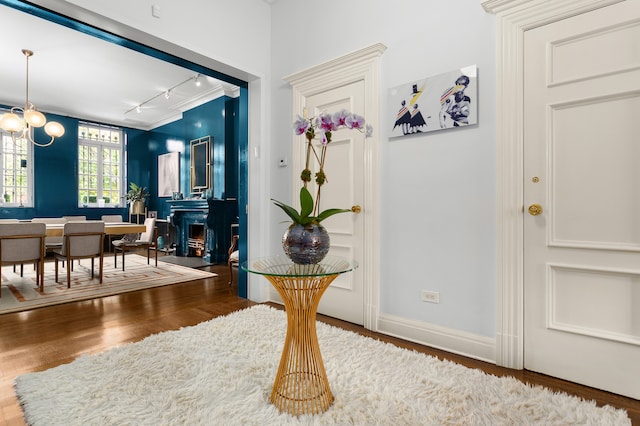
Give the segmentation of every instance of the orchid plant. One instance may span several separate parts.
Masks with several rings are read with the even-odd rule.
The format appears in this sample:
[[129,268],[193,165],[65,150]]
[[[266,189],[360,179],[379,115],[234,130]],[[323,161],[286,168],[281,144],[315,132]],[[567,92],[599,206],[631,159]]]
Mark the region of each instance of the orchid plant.
[[[306,143],[306,160],[305,167],[300,176],[303,183],[300,192],[300,213],[294,208],[279,201],[272,199],[275,205],[279,207],[291,218],[294,223],[302,225],[316,224],[338,213],[350,212],[351,209],[330,208],[319,213],[321,189],[327,180],[324,170],[328,146],[331,142],[332,132],[341,128],[354,129],[365,133],[365,137],[372,136],[372,126],[366,125],[363,117],[344,110],[332,114],[322,113],[314,118],[309,119],[298,115],[297,120],[292,124],[296,135],[305,135]],[[315,180],[317,187],[315,201],[307,187],[308,183],[312,180],[311,161],[315,158],[318,164],[318,170],[315,174]],[[313,139],[319,139],[321,143],[317,148],[313,143]]]

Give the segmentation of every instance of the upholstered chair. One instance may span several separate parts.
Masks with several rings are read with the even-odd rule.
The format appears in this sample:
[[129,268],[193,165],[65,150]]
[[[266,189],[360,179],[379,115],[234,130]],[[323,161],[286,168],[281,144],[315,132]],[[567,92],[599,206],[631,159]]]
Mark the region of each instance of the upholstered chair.
[[76,221],[85,221],[87,220],[86,216],[82,215],[83,216],[63,216],[63,220],[64,218],[67,222]]
[[[123,217],[120,215],[102,215],[101,220],[106,223],[118,223],[123,222]],[[106,237],[107,241],[106,243],[107,251],[111,251],[112,241],[118,239],[122,239],[125,235],[117,235],[108,234]]]
[[21,275],[22,273],[22,265],[26,263],[34,263],[36,270],[36,281],[43,292],[44,280],[45,239],[46,231],[46,225],[42,223],[16,222],[2,222],[0,225],[0,265],[21,265]]
[[94,278],[94,264],[95,258],[100,258],[99,281],[101,284],[103,279],[104,233],[104,222],[100,221],[85,221],[83,222],[68,222],[64,224],[63,240],[61,248],[53,250],[55,262],[55,279],[58,283],[59,260],[67,262],[67,287],[70,288],[70,284],[71,266],[74,259],[91,259],[91,277]]
[[[46,251],[51,251],[59,248],[62,246],[63,236],[47,236],[45,240],[45,247]],[[34,218],[30,221],[33,223],[58,224],[64,224],[68,221],[65,219],[60,217],[58,218]]]
[[147,250],[147,263],[150,264],[150,253],[153,248],[155,255],[155,266],[157,267],[158,250],[157,249],[157,237],[156,218],[146,218],[144,222],[146,229],[138,238],[130,238],[128,234],[123,238],[119,240],[114,240],[112,243],[114,250],[114,267],[117,267],[117,256],[119,251],[122,252],[122,270],[125,270],[125,251],[145,247]]
[[121,215],[102,215],[101,218],[102,221],[106,223],[116,223],[123,222],[123,219]]
[[[0,219],[0,223],[18,223],[21,221],[18,219],[11,218],[9,219]],[[22,278],[23,274],[23,264],[20,264],[20,275]],[[16,271],[16,263],[15,265],[14,263],[13,268],[14,274]]]
[[228,265],[230,277],[229,286],[233,285],[233,265],[237,266],[239,262],[239,254],[238,245],[239,235],[232,235],[232,243],[228,250],[229,257],[228,258]]

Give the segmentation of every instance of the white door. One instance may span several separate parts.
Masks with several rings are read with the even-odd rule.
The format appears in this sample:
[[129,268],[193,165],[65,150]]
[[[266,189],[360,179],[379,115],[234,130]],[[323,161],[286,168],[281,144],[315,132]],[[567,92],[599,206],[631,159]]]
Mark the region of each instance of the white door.
[[[631,0],[525,32],[524,207],[524,272],[524,338],[525,368],[635,398],[640,398],[640,136],[640,0]],[[534,216],[528,210],[533,203],[542,206],[542,213]]]
[[[361,206],[361,213],[346,213],[335,215],[322,222],[330,234],[331,246],[329,254],[353,259],[362,265],[364,240],[363,219],[367,206],[363,204],[364,178],[363,163],[365,137],[363,133],[353,130],[341,129],[332,133],[332,141],[328,147],[324,170],[328,181],[322,186],[321,195],[320,211],[329,208],[350,208],[355,205]],[[362,268],[358,268],[349,273],[341,274],[326,291],[319,304],[318,312],[360,325],[363,324],[364,301],[363,278]],[[307,117],[313,117],[322,112],[332,113],[344,109],[357,114],[364,115],[364,83],[359,81],[347,85],[325,91],[306,98]],[[306,150],[298,148],[293,166],[294,172],[304,169]],[[315,187],[313,181],[308,188],[315,198]],[[294,182],[301,184],[298,173],[294,178]],[[299,185],[294,184],[294,190],[299,191]],[[312,177],[316,171],[312,169]]]

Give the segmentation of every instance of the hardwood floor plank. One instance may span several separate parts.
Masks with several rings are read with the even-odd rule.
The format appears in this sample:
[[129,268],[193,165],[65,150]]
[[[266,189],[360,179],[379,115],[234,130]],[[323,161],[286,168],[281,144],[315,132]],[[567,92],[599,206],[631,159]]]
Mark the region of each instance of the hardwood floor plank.
[[[218,277],[186,283],[154,288],[95,300],[71,303],[24,312],[0,315],[0,423],[10,425],[25,425],[22,411],[14,394],[13,381],[17,376],[29,372],[40,371],[73,361],[77,357],[86,353],[98,353],[112,347],[141,340],[152,334],[193,325],[256,304],[236,296],[237,288],[228,286],[229,278],[227,266],[223,265],[205,268],[219,274]],[[608,404],[620,408],[627,409],[634,425],[640,426],[640,401],[612,394],[528,371],[511,370],[369,331],[350,323],[319,315],[318,319],[326,323],[394,344],[398,346],[446,359],[499,376],[510,375],[524,382],[539,385],[588,399],[596,400],[599,405]],[[269,305],[282,309],[278,304]]]

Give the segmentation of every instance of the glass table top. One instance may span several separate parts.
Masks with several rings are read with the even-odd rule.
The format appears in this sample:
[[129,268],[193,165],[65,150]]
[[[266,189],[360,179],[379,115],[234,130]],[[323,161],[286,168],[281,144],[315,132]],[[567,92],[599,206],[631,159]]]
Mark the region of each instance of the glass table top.
[[304,265],[300,264],[295,264],[285,255],[276,256],[253,259],[250,259],[242,263],[241,268],[248,272],[268,276],[282,276],[295,277],[318,276],[334,275],[352,271],[358,267],[358,262],[341,257],[328,255],[320,263]]

